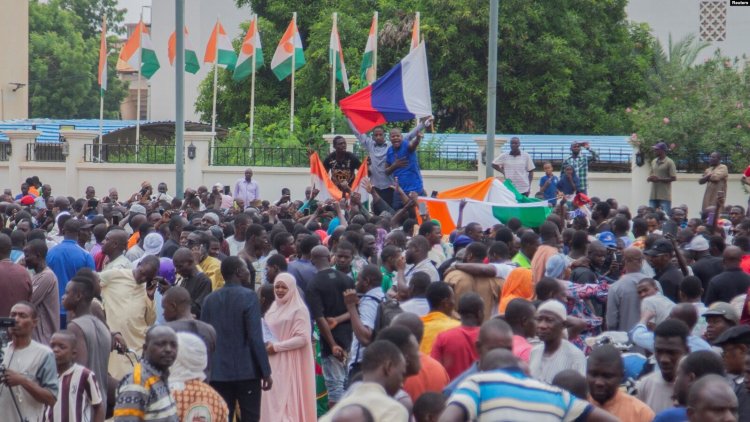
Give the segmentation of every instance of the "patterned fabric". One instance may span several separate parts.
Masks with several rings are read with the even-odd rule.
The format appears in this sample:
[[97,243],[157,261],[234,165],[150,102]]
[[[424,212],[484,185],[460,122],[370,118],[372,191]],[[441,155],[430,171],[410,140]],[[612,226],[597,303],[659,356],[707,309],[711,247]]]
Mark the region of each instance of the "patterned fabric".
[[568,314],[586,321],[586,328],[577,338],[569,340],[574,344],[581,349],[585,351],[585,339],[591,336],[595,336],[601,334],[603,318],[598,316],[592,302],[594,299],[600,303],[606,303],[608,294],[609,285],[606,281],[599,284],[580,284],[566,281],[568,299],[566,305]]
[[48,422],[71,422],[88,420],[91,410],[91,406],[102,404],[102,398],[96,378],[93,372],[83,366],[74,363],[71,367],[58,377],[59,392],[54,407],[49,409],[48,414]]
[[588,182],[587,184],[588,170],[589,162],[593,160],[593,155],[584,155],[580,154],[576,157],[570,156],[563,162],[562,168],[564,169],[566,165],[570,165],[574,170],[575,173],[578,177],[579,183],[577,187],[579,191],[587,192]]
[[146,362],[142,362],[135,365],[132,373],[123,378],[118,388],[114,414],[115,422],[147,421],[158,422],[179,422],[180,420],[177,415],[175,403],[170,395],[167,379],[161,373]]
[[317,413],[318,417],[324,415],[328,410],[328,392],[326,388],[325,380],[321,364],[321,354],[319,341],[320,336],[317,324],[314,324],[314,339],[315,369],[316,391]]
[[228,418],[228,408],[226,403],[222,397],[212,388],[208,384],[196,379],[184,382],[184,389],[173,389],[172,394],[176,403],[177,413],[179,420],[189,422],[197,420],[214,421],[226,421]]

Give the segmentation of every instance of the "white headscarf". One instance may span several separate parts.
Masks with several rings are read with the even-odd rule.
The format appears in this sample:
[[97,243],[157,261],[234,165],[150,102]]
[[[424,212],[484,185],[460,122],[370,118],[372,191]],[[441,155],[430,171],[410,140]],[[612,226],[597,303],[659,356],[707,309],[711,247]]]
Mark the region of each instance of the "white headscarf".
[[185,388],[184,382],[197,379],[203,381],[206,377],[204,371],[207,365],[207,348],[205,342],[199,337],[194,334],[185,332],[177,332],[178,345],[178,349],[175,361],[170,368],[169,379],[170,389],[181,390]]

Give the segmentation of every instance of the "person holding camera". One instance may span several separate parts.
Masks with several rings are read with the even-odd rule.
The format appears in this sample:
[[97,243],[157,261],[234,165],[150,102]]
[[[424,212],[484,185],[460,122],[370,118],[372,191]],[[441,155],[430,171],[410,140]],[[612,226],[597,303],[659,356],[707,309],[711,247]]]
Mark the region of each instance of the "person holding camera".
[[8,331],[11,341],[4,353],[0,375],[0,410],[3,422],[13,422],[25,420],[32,421],[44,420],[44,412],[47,406],[55,406],[58,389],[56,364],[52,350],[48,347],[37,342],[32,339],[32,334],[38,320],[36,310],[30,302],[20,301],[12,307],[9,315],[14,324]]
[[[572,167],[573,171],[579,182],[577,185],[577,191],[587,195],[588,182],[587,178],[589,170],[589,163],[598,159],[598,154],[590,148],[589,142],[585,142],[574,141],[570,146],[571,155],[564,160],[562,164],[562,169],[568,166]],[[589,153],[585,155],[580,154],[583,147]],[[564,172],[561,172],[561,180],[564,176]]]

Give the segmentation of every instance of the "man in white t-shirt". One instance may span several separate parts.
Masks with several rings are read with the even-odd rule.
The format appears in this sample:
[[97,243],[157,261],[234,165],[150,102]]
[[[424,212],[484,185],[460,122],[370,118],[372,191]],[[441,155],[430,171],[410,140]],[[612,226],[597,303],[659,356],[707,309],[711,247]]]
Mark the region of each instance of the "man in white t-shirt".
[[517,137],[512,137],[510,141],[510,152],[501,154],[493,161],[492,166],[495,170],[503,174],[505,178],[511,181],[517,190],[525,196],[529,195],[535,166],[531,157],[529,154],[520,150],[520,139]]

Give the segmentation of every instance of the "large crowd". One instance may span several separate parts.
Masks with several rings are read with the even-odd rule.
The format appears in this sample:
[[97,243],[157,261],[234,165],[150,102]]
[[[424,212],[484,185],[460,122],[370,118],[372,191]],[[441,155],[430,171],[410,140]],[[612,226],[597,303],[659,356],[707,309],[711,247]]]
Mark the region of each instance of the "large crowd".
[[[369,135],[355,133],[366,157],[347,152],[345,139],[337,137],[323,163],[344,198],[319,200],[321,186],[308,186],[303,199],[265,191],[249,168],[233,186],[189,187],[178,200],[165,183],[142,182],[127,199],[111,188],[102,197],[90,186],[81,198],[53,195],[53,187],[31,175],[17,192],[7,188],[0,198],[0,306],[0,324],[7,332],[0,376],[0,421],[270,421],[612,421],[749,421],[750,413],[750,219],[736,198],[726,198],[727,170],[714,152],[699,183],[706,186],[702,210],[673,207],[670,186],[678,177],[666,143],[654,146],[650,203],[631,210],[613,198],[597,198],[588,185],[588,165],[599,157],[587,142],[575,142],[558,175],[544,162],[545,177],[534,181],[535,164],[516,137],[492,165],[522,193],[548,201],[551,213],[539,227],[527,227],[517,218],[487,228],[459,216],[457,229],[446,233],[418,202],[425,192],[417,157],[422,130],[432,122],[427,118],[408,134],[378,127]],[[365,197],[351,189],[362,160],[370,160]]]

